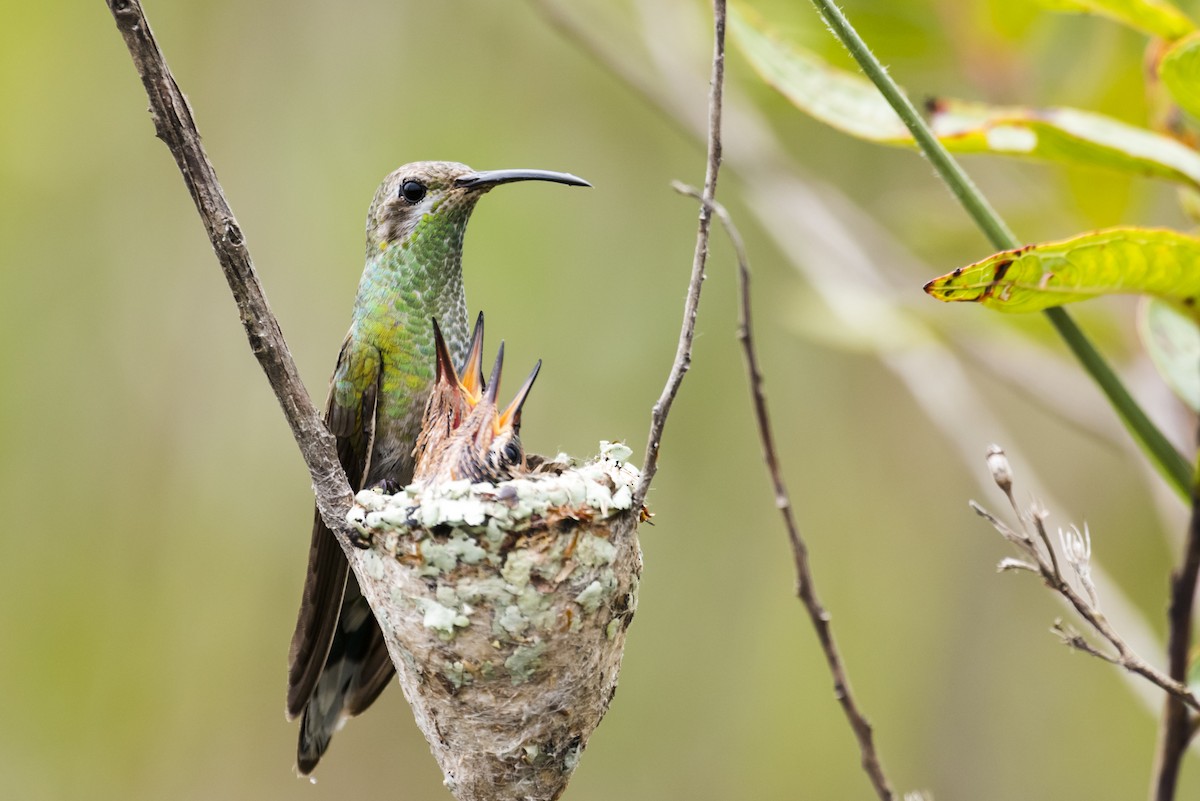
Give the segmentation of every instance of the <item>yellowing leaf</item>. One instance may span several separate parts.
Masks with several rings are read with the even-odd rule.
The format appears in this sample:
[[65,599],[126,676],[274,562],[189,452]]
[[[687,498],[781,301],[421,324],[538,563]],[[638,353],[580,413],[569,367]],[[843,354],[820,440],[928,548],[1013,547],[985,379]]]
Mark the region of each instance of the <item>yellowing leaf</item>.
[[959,152],[985,152],[1107,167],[1200,186],[1200,154],[1171,138],[1098,114],[1070,108],[1035,109],[1016,107],[999,107],[953,100],[943,100],[935,104],[931,123],[934,131],[949,150]]
[[1200,328],[1196,321],[1185,316],[1169,304],[1157,299],[1150,299],[1141,305],[1139,317],[1139,332],[1144,345],[1159,373],[1176,394],[1196,413],[1200,413]]
[[1105,294],[1134,293],[1154,295],[1176,304],[1195,317],[1200,289],[1200,239],[1166,229],[1116,228],[1080,235],[1067,240],[1034,245],[995,254],[986,259],[930,281],[923,289],[938,300],[977,302],[989,307],[1011,312],[1032,312]]
[[[990,153],[1056,162],[1100,166],[1200,187],[1200,154],[1170,138],[1097,114],[1066,108],[1039,109],[994,107],[961,101],[942,100],[933,104],[931,124],[940,141],[953,153]],[[861,139],[894,146],[916,147],[906,127],[873,85],[864,77],[834,68],[815,55],[776,38],[746,11],[735,8],[730,14],[731,28],[747,57],[762,78],[803,111],[833,127]]]
[[1195,32],[1183,38],[1171,46],[1163,56],[1158,65],[1160,78],[1176,102],[1186,111],[1200,121],[1200,32]]
[[1164,0],[1040,0],[1041,5],[1051,10],[1095,14],[1105,16],[1144,32],[1170,40],[1177,39],[1195,30],[1195,24],[1173,4]]

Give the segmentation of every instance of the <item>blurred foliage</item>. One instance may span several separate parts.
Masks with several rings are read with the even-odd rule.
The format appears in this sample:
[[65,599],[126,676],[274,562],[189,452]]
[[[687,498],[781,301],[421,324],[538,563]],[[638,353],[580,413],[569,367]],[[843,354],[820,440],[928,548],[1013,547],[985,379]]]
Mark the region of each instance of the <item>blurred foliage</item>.
[[[172,159],[154,136],[141,88],[105,5],[51,2],[10,4],[0,34],[0,377],[0,491],[8,519],[0,539],[0,797],[26,799],[447,798],[435,766],[396,689],[338,736],[313,788],[293,777],[295,727],[282,719],[286,656],[306,557],[311,501],[305,469],[256,363]],[[674,351],[697,211],[667,187],[671,178],[700,182],[703,149],[520,3],[460,3],[162,2],[147,0],[147,12],[193,109],[304,377],[320,397],[346,326],[361,263],[363,215],[377,181],[400,162],[441,157],[484,167],[565,169],[592,180],[596,189],[568,195],[532,185],[501,189],[482,202],[467,237],[468,304],[482,308],[516,364],[545,359],[524,419],[530,449],[590,454],[600,438],[626,438],[637,450]],[[743,225],[754,266],[758,338],[785,466],[824,600],[889,771],[900,788],[930,788],[940,799],[1139,797],[1148,782],[1158,704],[1143,705],[1112,668],[1069,655],[1044,629],[1062,610],[1035,587],[992,575],[1005,546],[968,510],[993,432],[978,430],[978,463],[966,465],[877,358],[797,334],[812,294],[741,202],[742,177],[729,173],[720,194]],[[790,558],[761,465],[736,343],[731,252],[715,241],[693,365],[668,425],[644,543],[646,572],[619,693],[565,799],[863,798],[869,792],[818,650],[794,596]],[[1104,19],[1046,14],[1031,0],[847,1],[847,11],[901,81],[914,93],[1088,108],[1140,125],[1147,113],[1139,67],[1145,38]],[[1004,443],[1022,478],[1033,464],[1057,502],[1051,525],[1088,521],[1097,559],[1161,637],[1166,583],[1183,517],[1125,448],[1116,420],[1101,418],[1111,438],[1085,432],[979,362],[972,374],[1021,441]],[[836,185],[919,257],[897,302],[917,306],[945,327],[985,339],[999,331],[1055,346],[1042,320],[991,319],[924,299],[923,278],[984,257],[990,250],[918,157],[853,141],[798,114],[731,51],[729,95],[759,108],[816,185]],[[1122,222],[1186,227],[1170,187],[1089,167],[1060,168],[971,158],[967,166],[1021,237],[1041,241]],[[706,4],[693,0],[564,3],[614,21],[620,47],[640,55],[644,34],[707,56]],[[1105,299],[1080,320],[1135,379],[1135,392],[1186,441],[1191,423],[1138,354],[1130,305]],[[789,37],[847,65],[807,4],[762,0],[754,7]],[[692,28],[654,30],[657,6],[695,11]],[[1052,394],[1075,368],[1057,361],[1036,378]],[[1200,791],[1193,759],[1179,797]]]

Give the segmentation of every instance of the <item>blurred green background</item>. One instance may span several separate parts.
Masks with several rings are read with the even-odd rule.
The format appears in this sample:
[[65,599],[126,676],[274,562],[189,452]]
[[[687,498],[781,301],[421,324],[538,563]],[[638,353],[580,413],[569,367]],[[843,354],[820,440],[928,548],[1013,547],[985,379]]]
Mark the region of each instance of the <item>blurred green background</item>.
[[[283,720],[286,657],[307,554],[312,502],[306,470],[238,323],[234,306],[172,159],[154,136],[143,90],[105,5],[7,2],[0,45],[0,509],[0,797],[15,799],[201,799],[450,798],[396,688],[339,734],[311,786],[293,775],[295,726]],[[991,252],[917,155],[855,142],[804,117],[759,82],[730,43],[729,102],[763,118],[789,158],[778,174],[831,198],[827,210],[896,287],[888,301],[923,319],[956,348],[988,409],[956,408],[971,434],[955,439],[931,420],[876,352],[854,347],[745,198],[755,183],[731,164],[719,192],[741,223],[754,266],[757,334],[787,480],[852,680],[897,789],[929,789],[940,799],[1138,798],[1148,786],[1159,700],[1142,701],[1116,669],[1068,652],[1045,630],[1064,610],[1031,578],[994,575],[1006,545],[966,507],[971,496],[1002,512],[999,493],[986,487],[984,448],[1007,433],[1020,491],[1053,497],[1051,526],[1089,521],[1098,564],[1114,581],[1101,591],[1105,610],[1128,603],[1152,638],[1162,638],[1168,572],[1184,522],[1181,510],[1129,451],[1124,433],[1039,318],[1018,319],[937,304],[921,295],[923,281]],[[697,209],[669,189],[669,180],[703,181],[703,144],[551,27],[535,4],[484,2],[146,2],[147,13],[195,115],[306,383],[320,399],[346,327],[362,260],[363,216],[378,180],[398,164],[423,158],[574,171],[596,185],[585,192],[532,183],[500,189],[479,205],[466,241],[468,305],[487,310],[490,336],[506,338],[511,364],[545,363],[524,418],[529,449],[591,454],[600,439],[626,439],[640,454],[649,417],[674,353]],[[692,366],[669,422],[644,539],[644,586],[617,696],[565,796],[569,799],[867,798],[871,795],[812,632],[795,597],[791,559],[760,458],[738,351],[731,249],[716,235]],[[847,12],[913,96],[943,93],[992,101],[1075,105],[1142,122],[1142,37],[1104,20],[1048,15],[1019,0],[847,0]],[[1033,241],[1123,222],[1184,226],[1171,187],[1100,171],[974,159],[967,165],[1021,237]],[[702,117],[710,37],[704,2],[563,2],[625,65],[695,119]],[[1193,430],[1139,355],[1132,304],[1116,299],[1078,314],[1160,421],[1185,444]],[[779,30],[845,65],[808,3],[755,3]],[[760,145],[732,110],[727,147],[753,153]],[[813,211],[779,196],[776,212],[801,227]],[[1195,759],[1185,767],[1181,799],[1200,792]],[[933,398],[946,391],[935,359],[922,386]],[[888,360],[922,354],[899,345]],[[1162,665],[1154,639],[1144,655]]]

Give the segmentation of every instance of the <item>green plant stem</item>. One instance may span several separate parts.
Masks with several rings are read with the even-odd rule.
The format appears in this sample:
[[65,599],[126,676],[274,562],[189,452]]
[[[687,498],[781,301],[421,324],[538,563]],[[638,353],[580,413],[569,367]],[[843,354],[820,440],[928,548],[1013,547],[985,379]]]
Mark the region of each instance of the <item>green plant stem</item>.
[[1185,500],[1190,497],[1193,474],[1191,466],[1148,418],[1110,366],[1098,352],[1068,313],[1061,306],[1044,310],[1048,319],[1093,379],[1101,388],[1134,438],[1151,457],[1154,465],[1168,482]]
[[[832,0],[812,0],[823,19],[896,112],[912,134],[921,150],[973,220],[998,250],[1011,250],[1021,246],[1020,242],[962,168],[936,137],[923,118]],[[1132,397],[1115,372],[1065,310],[1057,306],[1044,312],[1052,325],[1107,397],[1122,421],[1165,479],[1186,501],[1190,496],[1193,472],[1187,460],[1175,449]]]

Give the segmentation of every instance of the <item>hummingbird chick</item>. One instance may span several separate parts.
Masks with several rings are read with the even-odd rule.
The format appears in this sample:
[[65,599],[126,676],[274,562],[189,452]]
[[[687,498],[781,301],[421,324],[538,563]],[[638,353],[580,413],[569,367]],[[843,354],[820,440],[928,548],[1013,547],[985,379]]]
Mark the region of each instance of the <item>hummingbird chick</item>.
[[475,482],[485,481],[495,483],[515,477],[526,471],[526,460],[519,436],[522,408],[542,365],[539,360],[511,403],[503,411],[498,408],[497,399],[503,360],[504,344],[500,345],[491,376],[485,384],[482,380],[481,365],[483,329],[482,313],[477,323],[471,349],[463,369],[463,379],[456,372],[435,319],[433,326],[437,353],[436,378],[426,408],[415,452],[416,462],[414,481],[428,483],[466,479]]
[[453,358],[435,317],[431,319],[435,345],[435,377],[427,400],[413,454],[415,464],[413,482],[426,481],[434,471],[431,466],[454,432],[482,397],[484,386],[482,371],[482,358],[484,317],[481,311],[477,318],[468,355],[461,371],[455,370]]

